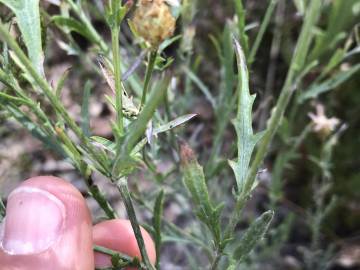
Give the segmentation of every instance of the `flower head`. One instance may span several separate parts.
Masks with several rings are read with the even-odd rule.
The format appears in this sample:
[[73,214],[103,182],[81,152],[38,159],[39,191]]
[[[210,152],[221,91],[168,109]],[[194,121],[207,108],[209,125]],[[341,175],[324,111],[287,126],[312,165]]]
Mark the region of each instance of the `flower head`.
[[134,26],[137,33],[149,43],[151,47],[155,48],[159,46],[161,42],[173,35],[175,28],[175,19],[172,15],[169,7],[164,0],[140,0],[139,5],[136,10],[134,16],[132,20]]

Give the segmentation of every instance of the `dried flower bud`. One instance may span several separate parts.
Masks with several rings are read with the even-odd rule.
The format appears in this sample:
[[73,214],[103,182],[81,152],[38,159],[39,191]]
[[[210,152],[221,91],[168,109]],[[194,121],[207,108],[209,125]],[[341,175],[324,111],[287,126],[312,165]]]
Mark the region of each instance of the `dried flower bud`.
[[175,28],[175,19],[172,15],[170,11],[169,6],[162,0],[140,0],[139,5],[135,12],[133,19],[133,24],[138,34],[148,42],[150,43],[151,47],[155,48],[159,46],[165,39],[173,35]]

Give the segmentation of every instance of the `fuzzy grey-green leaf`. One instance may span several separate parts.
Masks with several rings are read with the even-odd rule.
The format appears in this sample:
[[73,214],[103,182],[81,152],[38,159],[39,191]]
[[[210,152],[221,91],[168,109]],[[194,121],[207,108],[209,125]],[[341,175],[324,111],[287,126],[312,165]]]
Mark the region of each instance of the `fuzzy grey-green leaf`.
[[264,236],[267,231],[270,224],[274,215],[274,211],[268,211],[264,213],[251,224],[250,228],[247,229],[242,238],[233,255],[234,259],[238,261],[242,261],[253,249]]
[[243,191],[252,154],[256,145],[262,137],[263,133],[254,134],[252,126],[252,109],[255,98],[255,95],[251,95],[249,89],[249,76],[244,53],[238,41],[234,38],[234,44],[237,58],[238,70],[238,106],[237,117],[232,121],[237,134],[238,159],[235,161],[229,161],[229,163],[234,172],[236,178],[238,193]]

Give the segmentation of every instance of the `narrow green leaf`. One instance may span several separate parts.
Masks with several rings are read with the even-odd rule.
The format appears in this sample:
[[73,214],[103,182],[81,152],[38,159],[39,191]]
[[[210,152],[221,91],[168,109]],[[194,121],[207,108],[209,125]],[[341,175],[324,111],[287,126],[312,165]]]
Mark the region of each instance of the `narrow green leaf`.
[[274,215],[274,211],[267,211],[254,221],[244,234],[240,242],[233,255],[234,259],[240,262],[247,257],[250,253],[262,239],[267,231],[270,224]]
[[149,98],[149,100],[138,117],[138,119],[132,123],[129,127],[129,131],[127,137],[127,145],[129,151],[134,147],[136,143],[145,132],[147,128],[148,123],[154,114],[157,107],[163,99],[167,91],[170,82],[170,78],[166,78],[157,85],[157,89],[153,92]]
[[190,80],[194,82],[195,84],[201,91],[212,106],[214,109],[216,106],[216,101],[215,99],[208,88],[195,73],[192,72],[188,67],[184,66],[183,65],[183,70]]
[[251,65],[255,59],[258,50],[264,37],[265,32],[268,27],[270,22],[273,17],[273,13],[278,2],[278,0],[270,0],[264,17],[261,23],[260,28],[255,40],[254,44],[253,44],[249,55],[249,59],[248,61]]
[[159,47],[158,52],[160,54],[168,47],[182,38],[182,35],[177,35],[169,39],[166,39],[165,41],[161,43]]
[[162,240],[161,227],[161,223],[163,212],[164,196],[164,192],[165,191],[161,190],[158,195],[155,202],[154,208],[153,225],[154,229],[155,237],[156,259],[156,264],[155,264],[157,269],[159,268],[160,256],[160,251]]
[[328,63],[325,67],[321,73],[320,77],[322,78],[328,74],[341,63],[344,59],[346,55],[346,50],[342,48],[339,49],[338,48],[330,59]]
[[306,91],[299,96],[298,102],[301,103],[309,99],[315,98],[322,94],[332,90],[338,87],[349,79],[360,70],[360,64],[357,64],[349,69],[344,71],[339,72],[339,73],[322,83],[313,85]]
[[28,104],[27,100],[26,100],[22,98],[16,97],[9,95],[6,94],[2,92],[0,92],[0,101],[5,102],[14,102],[16,104],[26,104],[24,105]]
[[[152,135],[155,136],[173,129],[185,123],[190,120],[197,115],[195,114],[186,114],[188,115],[181,116],[169,122],[159,126],[159,127],[154,128]],[[105,138],[97,136],[92,136],[91,139],[98,143],[106,150],[110,152],[115,153],[116,149],[116,144],[113,142]],[[139,152],[146,144],[147,142],[147,138],[145,138],[142,140],[135,146],[133,152],[132,150],[132,155]]]
[[179,117],[171,121],[156,128],[154,128],[153,134],[156,135],[170,130],[183,124],[187,122],[196,116],[196,114],[188,114]]
[[40,126],[39,126],[30,119],[28,115],[21,111],[18,107],[10,105],[6,106],[6,108],[9,113],[22,125],[36,138],[42,142],[46,146],[55,151],[63,156],[66,156],[61,146],[57,140],[47,134],[42,130]]
[[91,133],[90,130],[90,124],[89,107],[89,103],[92,85],[91,81],[87,81],[85,84],[84,89],[82,105],[81,110],[81,127],[85,135],[85,136],[89,137]]
[[67,69],[62,75],[57,83],[57,85],[55,91],[56,95],[60,100],[61,94],[61,93],[63,89],[65,82],[68,77],[69,71],[69,69]]
[[217,55],[221,61],[222,59],[222,52],[220,43],[216,37],[210,33],[209,38],[213,45],[217,53]]
[[139,141],[142,136],[144,135],[147,128],[148,123],[154,115],[155,111],[158,106],[163,100],[167,91],[170,82],[170,78],[168,75],[164,80],[160,81],[155,91],[152,92],[150,97],[148,101],[136,120],[137,121],[132,122],[128,128],[128,131],[125,137],[120,150],[117,156],[113,165],[112,175],[119,176],[123,173],[121,171],[123,167],[122,164],[135,165],[129,161],[129,156],[133,149]]
[[10,8],[14,13],[17,18],[18,25],[27,48],[28,52],[28,56],[38,72],[42,75],[44,74],[43,68],[43,64],[44,58],[42,47],[41,26],[40,21],[39,0],[0,0],[0,2]]
[[98,136],[92,136],[91,139],[102,146],[104,149],[115,154],[116,150],[116,143],[113,142],[105,138]]
[[69,31],[72,31],[77,33],[83,36],[90,41],[94,43],[96,43],[97,42],[91,34],[92,33],[89,33],[87,29],[88,29],[83,23],[75,19],[62,16],[58,15],[52,17],[52,21],[54,21],[54,23],[60,27],[67,27]]
[[228,161],[235,174],[237,184],[238,192],[242,192],[245,185],[245,179],[246,179],[252,154],[256,145],[263,135],[263,133],[259,133],[254,135],[252,125],[252,107],[255,99],[255,95],[250,95],[249,86],[249,79],[245,56],[239,43],[234,39],[236,53],[238,66],[238,110],[236,119],[232,120],[237,134],[238,140],[237,144],[238,148],[238,159],[235,161]]
[[181,236],[168,235],[164,235],[163,238],[163,242],[166,243],[174,243],[189,244],[193,243],[192,241]]

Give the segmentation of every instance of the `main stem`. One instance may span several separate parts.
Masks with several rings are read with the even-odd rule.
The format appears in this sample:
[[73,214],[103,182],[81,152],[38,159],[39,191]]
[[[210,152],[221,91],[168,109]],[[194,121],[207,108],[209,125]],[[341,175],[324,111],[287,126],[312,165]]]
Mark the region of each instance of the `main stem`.
[[148,270],[153,270],[154,268],[151,263],[148,256],[146,249],[145,244],[140,228],[135,212],[130,193],[128,188],[127,179],[125,178],[121,178],[117,180],[115,180],[115,181],[119,191],[124,201],[125,207],[132,226],[140,251],[142,257],[142,261],[143,261]]

